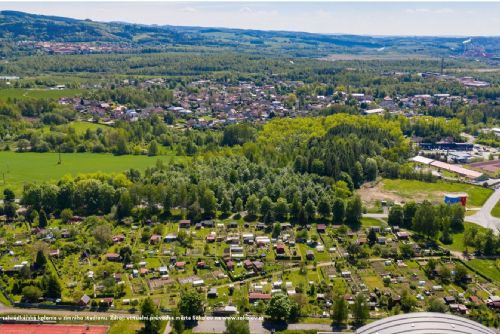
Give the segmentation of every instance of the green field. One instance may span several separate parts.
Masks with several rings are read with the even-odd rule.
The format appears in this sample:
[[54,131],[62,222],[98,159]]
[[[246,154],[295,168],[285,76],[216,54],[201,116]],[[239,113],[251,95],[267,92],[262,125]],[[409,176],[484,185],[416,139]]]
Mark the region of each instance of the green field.
[[60,90],[50,89],[35,89],[13,88],[9,88],[5,89],[0,89],[0,100],[7,100],[8,98],[15,99],[42,98],[46,98],[57,99],[63,97],[70,97],[74,96],[81,95],[82,91],[81,89],[64,89]]
[[118,321],[114,321],[111,326],[109,330],[108,334],[128,334],[137,333],[143,326],[142,322],[131,320],[122,320]]
[[115,156],[111,154],[75,153],[67,153],[61,154],[62,160],[62,164],[58,164],[58,153],[30,153],[0,152],[0,191],[7,187],[15,191],[18,196],[22,190],[23,184],[30,182],[36,182],[56,180],[67,174],[76,175],[80,173],[103,172],[107,173],[116,172],[121,172],[131,168],[134,168],[142,171],[148,167],[154,165],[158,159],[168,162],[181,160],[184,157],[172,156],[161,156],[153,157],[133,155]]
[[373,218],[363,217],[365,218],[361,218],[362,227],[364,228],[368,228],[372,226],[383,226],[387,225],[387,223],[381,220]]
[[451,183],[439,181],[434,183],[429,183],[413,180],[401,180],[383,179],[383,190],[390,192],[403,198],[409,200],[413,199],[418,200],[423,199],[427,199],[431,201],[443,201],[443,196],[445,193],[464,192],[468,194],[467,206],[482,206],[489,196],[492,194],[493,190],[468,184],[458,183]]
[[[442,247],[448,249],[452,251],[463,252],[465,251],[465,247],[463,241],[464,236],[464,232],[460,232],[462,233],[456,233],[452,234],[453,241],[451,244],[447,245],[443,244],[439,242]],[[483,227],[470,222],[464,222],[464,229],[466,230],[472,227],[473,226],[477,228],[480,232],[484,232],[488,230],[487,229]],[[474,251],[474,249],[469,247],[468,251],[470,252]]]
[[[108,128],[109,126],[102,124],[94,123],[83,121],[73,121],[73,122],[66,124],[55,126],[56,131],[62,131],[67,129],[70,128],[74,129],[74,130],[77,135],[84,135],[88,128],[89,129],[93,131],[95,131],[100,128],[103,129]],[[51,126],[47,125],[43,127],[42,131],[43,133],[47,133],[51,131]]]
[[491,215],[495,217],[500,218],[500,201],[498,201],[493,209],[492,208]]
[[467,262],[468,265],[489,278],[493,281],[500,283],[500,260],[477,259],[474,259]]

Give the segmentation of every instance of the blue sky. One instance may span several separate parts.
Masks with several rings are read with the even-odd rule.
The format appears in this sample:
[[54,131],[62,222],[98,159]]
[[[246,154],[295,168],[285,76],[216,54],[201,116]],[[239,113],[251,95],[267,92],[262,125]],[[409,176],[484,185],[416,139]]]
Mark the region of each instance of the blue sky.
[[84,19],[88,18],[100,21],[124,21],[133,23],[242,28],[249,29],[300,31],[324,33],[340,33],[374,35],[440,35],[455,36],[500,35],[500,2],[494,2],[318,2],[141,2],[7,2],[1,1],[0,9],[18,10],[33,13],[62,16]]

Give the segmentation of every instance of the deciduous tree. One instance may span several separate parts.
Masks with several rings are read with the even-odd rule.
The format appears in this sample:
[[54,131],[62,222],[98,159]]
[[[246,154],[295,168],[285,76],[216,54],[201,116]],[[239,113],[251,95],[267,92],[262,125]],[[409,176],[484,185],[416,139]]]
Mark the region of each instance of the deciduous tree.
[[144,334],[155,334],[159,333],[160,327],[160,321],[153,318],[158,316],[159,312],[157,307],[153,301],[150,297],[146,297],[143,301],[141,305],[141,316],[144,317],[143,324],[144,322],[144,327],[140,330]]

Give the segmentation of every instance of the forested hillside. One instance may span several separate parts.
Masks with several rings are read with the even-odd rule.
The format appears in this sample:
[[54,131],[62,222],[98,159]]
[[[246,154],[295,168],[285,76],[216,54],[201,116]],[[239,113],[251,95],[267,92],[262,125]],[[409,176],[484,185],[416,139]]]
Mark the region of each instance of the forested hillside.
[[[332,35],[295,32],[246,30],[238,29],[165,26],[154,26],[112,22],[108,23],[40,15],[11,11],[1,11],[0,16],[0,39],[11,43],[17,41],[44,41],[77,43],[82,42],[105,43],[118,43],[128,47],[150,52],[155,50],[178,46],[220,48],[253,54],[284,55],[300,57],[322,57],[335,53],[348,54],[370,54],[381,56],[402,54],[414,57],[421,56],[440,56],[459,55],[464,51],[462,43],[466,38],[458,37],[379,37],[348,35]],[[499,38],[494,37],[476,37],[473,43],[479,47],[484,48],[488,53],[497,54],[500,50]],[[4,46],[4,53],[11,53],[13,49]]]

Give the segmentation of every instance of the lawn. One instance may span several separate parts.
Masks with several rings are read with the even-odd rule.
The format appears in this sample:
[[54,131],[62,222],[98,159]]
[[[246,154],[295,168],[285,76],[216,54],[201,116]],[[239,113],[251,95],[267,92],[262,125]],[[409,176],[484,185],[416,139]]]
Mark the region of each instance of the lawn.
[[500,201],[498,201],[493,209],[492,208],[491,215],[495,217],[500,218]]
[[[465,247],[463,243],[464,233],[462,232],[460,233],[452,234],[453,240],[452,244],[446,245],[439,242],[441,246],[452,251],[464,252],[465,248]],[[472,226],[476,227],[479,231],[486,231],[486,229],[485,228],[470,222],[464,222],[464,229],[468,229],[472,227]],[[474,249],[470,248],[468,250],[469,252],[474,251],[472,250]]]
[[154,165],[158,159],[162,160],[166,162],[180,160],[184,157],[174,156],[161,156],[153,157],[133,155],[115,156],[111,154],[75,153],[67,153],[61,154],[62,160],[62,164],[58,164],[58,153],[31,153],[0,152],[0,192],[6,187],[8,187],[15,191],[16,195],[20,195],[24,183],[31,182],[54,181],[67,174],[76,175],[80,173],[103,172],[107,173],[120,172],[133,168],[143,171],[148,167]]
[[7,100],[8,98],[15,99],[43,98],[54,99],[58,99],[62,97],[70,97],[74,96],[81,95],[82,90],[78,89],[65,89],[61,90],[43,89],[35,89],[13,88],[6,89],[0,89],[0,100]]
[[383,221],[378,219],[365,217],[363,218],[361,218],[361,223],[363,228],[367,228],[373,226],[384,226],[388,224]]
[[371,275],[367,276],[362,276],[362,278],[366,285],[369,289],[376,289],[374,288],[382,289],[384,288],[384,284],[381,278],[377,275]]
[[474,259],[467,262],[468,265],[484,275],[488,277],[495,282],[500,283],[500,260],[480,259]]
[[141,322],[133,320],[120,320],[118,321],[114,321],[111,326],[108,332],[108,334],[134,334],[144,326]]
[[439,181],[434,183],[430,183],[413,180],[401,180],[383,179],[383,190],[391,192],[405,199],[410,200],[419,197],[433,201],[443,201],[443,194],[451,192],[464,192],[468,194],[467,206],[482,206],[487,199],[493,192],[491,189],[473,185],[460,183],[451,183]]
[[7,298],[6,298],[4,294],[0,292],[0,304],[3,304],[5,306],[11,306],[11,304]]
[[[94,123],[83,121],[75,121],[70,123],[56,126],[57,131],[68,129],[66,128],[73,128],[75,132],[77,135],[81,135],[85,134],[86,130],[89,129],[93,131],[95,131],[100,128],[105,129],[109,126],[102,124]],[[52,127],[47,125],[43,127],[43,132],[50,132]]]

